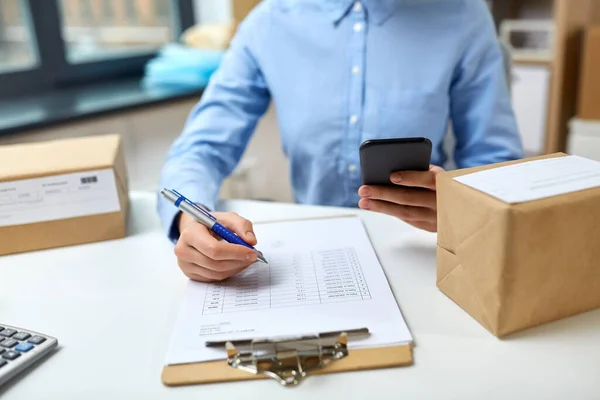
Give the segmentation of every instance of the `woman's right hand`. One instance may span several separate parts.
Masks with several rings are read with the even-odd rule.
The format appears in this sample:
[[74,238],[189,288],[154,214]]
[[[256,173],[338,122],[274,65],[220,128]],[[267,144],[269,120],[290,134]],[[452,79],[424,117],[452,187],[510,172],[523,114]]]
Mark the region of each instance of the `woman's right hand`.
[[[179,228],[180,236],[174,251],[177,257],[179,266],[184,274],[192,280],[203,282],[212,282],[224,280],[242,271],[252,264],[257,261],[257,254],[251,249],[241,245],[227,243],[214,234],[206,227],[183,212],[179,219]],[[256,240],[251,222],[235,213],[225,212],[215,212],[213,214],[221,224],[234,232],[252,246],[256,245]]]

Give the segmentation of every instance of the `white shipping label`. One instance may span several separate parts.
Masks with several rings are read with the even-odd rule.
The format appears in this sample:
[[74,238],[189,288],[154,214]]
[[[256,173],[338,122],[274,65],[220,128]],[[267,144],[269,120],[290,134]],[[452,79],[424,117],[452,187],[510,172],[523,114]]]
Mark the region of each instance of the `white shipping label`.
[[478,172],[454,178],[455,180],[510,204],[530,201],[588,189],[600,186],[600,162],[576,156],[566,156],[532,161]]
[[41,222],[93,215],[116,212],[120,211],[120,206],[114,171],[110,169],[97,170],[80,172],[29,179],[5,182],[0,182],[0,227]]

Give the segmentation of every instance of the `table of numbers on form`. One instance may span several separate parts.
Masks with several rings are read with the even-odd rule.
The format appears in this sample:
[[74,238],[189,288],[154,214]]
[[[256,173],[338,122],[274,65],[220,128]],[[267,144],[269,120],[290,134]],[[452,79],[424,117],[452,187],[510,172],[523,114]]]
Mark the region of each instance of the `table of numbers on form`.
[[269,259],[269,264],[254,264],[246,270],[224,282],[210,284],[206,292],[202,314],[215,314],[284,307],[289,307],[338,302],[370,300],[371,297],[368,286],[353,248],[342,248],[342,249],[314,251],[291,254],[274,253]]

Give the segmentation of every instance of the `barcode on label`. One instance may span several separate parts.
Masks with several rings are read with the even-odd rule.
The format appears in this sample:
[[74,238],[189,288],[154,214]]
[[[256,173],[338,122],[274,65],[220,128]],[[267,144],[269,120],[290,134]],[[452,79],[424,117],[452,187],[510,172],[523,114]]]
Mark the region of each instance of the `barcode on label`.
[[81,184],[85,184],[96,183],[98,182],[98,180],[97,176],[91,176],[87,177],[81,177]]

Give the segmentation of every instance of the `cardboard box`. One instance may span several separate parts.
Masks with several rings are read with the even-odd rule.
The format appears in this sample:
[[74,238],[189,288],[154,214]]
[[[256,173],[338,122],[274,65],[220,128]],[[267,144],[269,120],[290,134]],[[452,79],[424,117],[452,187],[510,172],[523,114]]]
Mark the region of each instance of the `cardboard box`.
[[[438,209],[437,287],[497,337],[502,337],[517,331],[600,307],[600,186],[530,201],[508,203],[458,181],[453,178],[465,179],[468,174],[534,160],[554,162],[565,155],[561,153],[512,162],[448,172],[440,174],[437,181]],[[596,164],[595,182],[600,184],[600,163],[591,160],[579,159]],[[573,180],[559,178],[572,183],[584,175],[573,173]],[[536,190],[548,189],[541,178]],[[498,180],[486,177],[494,186]],[[574,159],[570,157],[562,162]]]
[[245,19],[245,18],[254,7],[259,4],[261,0],[232,0],[233,17],[236,22],[239,23]]
[[587,29],[585,35],[582,57],[578,105],[578,117],[587,120],[600,120],[600,30],[600,26]]
[[126,222],[128,207],[128,183],[124,155],[120,135],[106,135],[26,144],[0,146],[0,255],[120,238],[126,236]]

